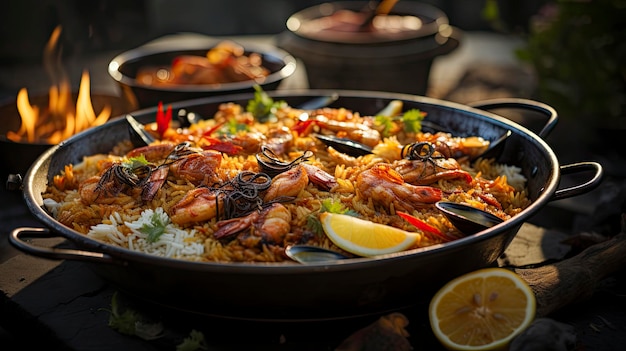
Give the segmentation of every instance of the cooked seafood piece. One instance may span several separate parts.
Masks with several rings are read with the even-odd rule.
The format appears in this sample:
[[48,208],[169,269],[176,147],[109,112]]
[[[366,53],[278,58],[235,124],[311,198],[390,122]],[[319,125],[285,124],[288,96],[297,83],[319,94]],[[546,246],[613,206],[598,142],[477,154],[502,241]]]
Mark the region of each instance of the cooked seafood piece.
[[209,220],[216,217],[218,212],[218,208],[223,204],[223,199],[224,195],[217,191],[204,187],[199,187],[187,193],[183,199],[170,208],[169,213],[168,213],[172,222],[181,225]]
[[442,196],[442,192],[439,188],[424,186],[417,186],[406,183],[400,174],[391,168],[390,164],[378,164],[359,174],[356,181],[356,190],[358,195],[364,199],[370,199],[375,203],[381,205],[388,210],[393,205],[395,210],[399,210],[408,212],[431,205],[441,200]]
[[291,229],[291,212],[283,205],[279,203],[273,203],[259,211],[255,211],[243,217],[224,220],[217,223],[218,228],[213,235],[217,239],[222,239],[239,233],[238,239],[245,247],[257,247],[259,243],[280,244]]

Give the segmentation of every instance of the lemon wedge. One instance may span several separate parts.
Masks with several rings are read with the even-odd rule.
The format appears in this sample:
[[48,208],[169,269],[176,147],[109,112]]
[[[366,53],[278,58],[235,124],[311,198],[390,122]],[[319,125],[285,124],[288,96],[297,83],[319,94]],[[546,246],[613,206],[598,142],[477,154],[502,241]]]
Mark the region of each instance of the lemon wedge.
[[405,250],[418,243],[421,238],[421,234],[405,231],[394,227],[372,222],[348,215],[325,212],[320,215],[320,219],[323,229],[330,240],[336,245],[342,249],[353,254],[366,257],[397,252]]

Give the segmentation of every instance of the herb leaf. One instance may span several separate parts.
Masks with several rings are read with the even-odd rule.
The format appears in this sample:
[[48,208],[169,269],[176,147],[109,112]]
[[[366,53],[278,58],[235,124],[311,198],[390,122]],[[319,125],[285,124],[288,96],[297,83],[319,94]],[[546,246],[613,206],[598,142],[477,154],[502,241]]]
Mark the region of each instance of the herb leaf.
[[250,130],[249,126],[243,123],[238,123],[238,121],[234,118],[230,118],[218,131],[219,136],[220,135],[234,135],[238,133],[240,131],[248,131]]
[[208,345],[206,344],[204,334],[194,329],[190,333],[189,337],[184,338],[183,342],[176,346],[176,351],[191,351],[204,350],[208,350]]
[[108,325],[113,329],[117,331],[122,334],[129,335],[136,335],[135,326],[138,321],[139,321],[140,317],[139,313],[131,309],[127,309],[122,312],[117,300],[117,292],[114,292],[111,302],[111,307]]
[[412,109],[405,112],[402,117],[402,121],[404,125],[404,131],[409,132],[416,133],[421,131],[421,122],[427,114],[417,109]]
[[339,201],[333,201],[333,199],[324,199],[321,204],[322,206],[320,212],[325,212],[343,214],[349,214],[347,213],[351,211],[343,205],[344,204]]
[[323,234],[323,227],[321,223],[317,214],[324,212],[343,214],[352,216],[356,216],[359,214],[355,211],[347,208],[344,204],[339,201],[333,201],[333,199],[324,199],[321,203],[321,207],[319,211],[315,213],[311,213],[307,218],[306,228],[315,233],[319,235]]
[[382,127],[382,129],[381,133],[383,137],[387,137],[391,135],[391,131],[394,125],[393,121],[393,117],[389,116],[382,115],[378,115],[374,117],[374,124]]
[[154,322],[147,320],[138,312],[129,308],[122,310],[121,306],[118,301],[117,290],[112,296],[110,313],[108,325],[113,329],[122,334],[127,335],[136,336],[145,340],[154,340],[162,337],[164,328],[161,322]]
[[123,166],[128,167],[126,168],[134,169],[150,164],[149,160],[148,162],[147,160],[143,154],[141,154],[138,156],[129,158],[128,160],[123,163]]
[[161,235],[165,232],[166,227],[169,223],[169,219],[164,213],[160,213],[155,211],[150,218],[150,223],[144,223],[138,230],[147,235],[146,239],[149,243],[153,243],[157,241]]
[[251,113],[259,122],[270,122],[276,120],[275,111],[286,103],[283,101],[279,101],[275,102],[266,92],[265,93],[259,85],[254,85],[255,92],[254,95],[254,99],[248,101],[248,104],[246,108],[246,111]]
[[323,233],[323,228],[321,223],[318,217],[315,213],[312,213],[307,216],[306,228],[317,235],[322,235]]

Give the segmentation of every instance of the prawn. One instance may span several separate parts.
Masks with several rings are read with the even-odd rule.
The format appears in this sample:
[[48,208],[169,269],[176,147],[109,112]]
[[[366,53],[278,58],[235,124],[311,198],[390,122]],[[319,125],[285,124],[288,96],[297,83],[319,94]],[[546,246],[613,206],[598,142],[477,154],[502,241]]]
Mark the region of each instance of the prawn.
[[401,155],[402,159],[392,162],[392,168],[400,174],[405,182],[415,185],[425,185],[434,183],[441,179],[450,179],[463,178],[468,184],[472,182],[473,178],[467,171],[462,170],[460,165],[456,159],[448,157],[446,152],[439,151],[438,144],[427,142],[420,142],[407,145],[402,148]]
[[467,171],[462,170],[458,162],[452,158],[442,158],[430,160],[412,160],[404,159],[392,162],[392,168],[401,175],[405,182],[415,185],[426,185],[434,183],[441,179],[455,179],[459,178],[464,179],[467,183],[471,183],[473,178]]
[[436,202],[442,199],[442,191],[437,188],[426,186],[418,186],[406,183],[398,172],[392,169],[390,165],[380,163],[359,174],[356,180],[356,189],[357,193],[361,198],[366,199],[370,198],[375,202],[388,208],[393,204],[396,211],[402,211],[409,212]]
[[275,176],[272,180],[271,184],[267,190],[264,197],[264,202],[269,202],[280,197],[295,197],[304,189],[305,189],[309,182],[309,177],[304,167],[300,163],[290,169]]
[[168,213],[172,222],[181,225],[209,220],[217,216],[218,209],[223,203],[223,196],[221,193],[205,187],[199,187],[190,191],[177,203],[169,209]]
[[[215,239],[222,239],[240,233],[239,240],[245,247],[256,247],[259,243],[276,244],[281,244],[285,237],[291,231],[291,212],[283,205],[279,203],[273,203],[259,211],[255,211],[243,217],[224,220],[217,223],[218,229],[214,234]],[[247,228],[250,231],[243,233]]]

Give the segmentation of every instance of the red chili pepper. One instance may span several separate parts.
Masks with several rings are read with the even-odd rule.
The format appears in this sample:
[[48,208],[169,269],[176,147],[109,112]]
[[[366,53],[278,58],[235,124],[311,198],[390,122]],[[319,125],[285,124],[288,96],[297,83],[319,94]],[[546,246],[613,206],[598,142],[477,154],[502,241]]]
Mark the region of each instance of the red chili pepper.
[[163,109],[163,103],[160,101],[158,104],[156,119],[157,127],[157,131],[161,138],[162,138],[165,132],[169,127],[170,122],[172,118],[172,109],[171,105],[168,105],[167,110],[164,114]]
[[481,192],[475,192],[475,194],[486,202],[486,203],[496,207],[501,210],[502,208],[502,206],[495,197],[491,194],[485,194]]
[[220,122],[222,123],[219,123],[213,127],[203,132],[202,135],[204,137],[208,137],[214,132],[223,126],[225,122]]
[[201,147],[205,150],[213,150],[217,151],[231,155],[235,155],[239,153],[242,149],[242,147],[228,142],[224,142],[216,138],[206,136],[202,136],[202,139],[210,143]]
[[450,239],[445,236],[436,228],[417,218],[409,214],[400,211],[396,211],[397,214],[408,222],[416,227],[421,230],[427,232],[434,234],[442,239],[446,241],[450,241]]
[[309,133],[311,129],[314,124],[318,124],[318,121],[313,119],[308,119],[310,120],[303,121],[299,121],[290,129],[296,132],[300,135],[305,135]]
[[211,145],[203,147],[203,149],[208,150],[213,150],[228,154],[232,156],[238,154],[242,149],[242,147],[240,146],[229,144],[231,145],[225,144],[213,144],[215,145]]

